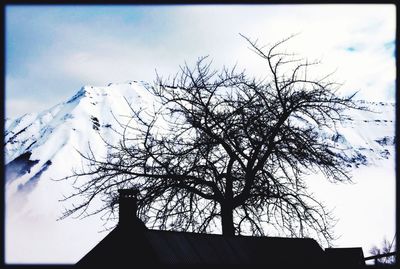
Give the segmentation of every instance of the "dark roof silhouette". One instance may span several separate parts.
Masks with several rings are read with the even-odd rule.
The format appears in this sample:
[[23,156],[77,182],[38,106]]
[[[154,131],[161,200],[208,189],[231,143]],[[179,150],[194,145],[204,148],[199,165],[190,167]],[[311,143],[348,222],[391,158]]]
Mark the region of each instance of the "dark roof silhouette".
[[328,262],[331,266],[335,266],[337,268],[353,268],[358,266],[359,267],[365,265],[364,257],[363,253],[362,248],[329,248],[325,249],[325,255]]
[[324,252],[314,239],[303,239],[268,237],[261,237],[239,236],[229,237],[221,235],[151,230],[140,228],[140,232],[133,232],[117,226],[113,231],[100,242],[95,248],[79,261],[78,265],[89,265],[93,264],[106,265],[114,265],[119,264],[124,265],[132,263],[145,265],[186,266],[205,266],[230,265],[234,266],[265,265],[277,264],[282,265],[322,265]]
[[[115,229],[108,234],[102,241],[80,260],[77,265],[82,267],[103,266],[114,268],[217,268],[225,267],[238,268],[325,268],[334,263],[328,258],[325,252],[314,239],[306,238],[256,237],[248,236],[231,236],[155,230],[147,229],[143,223],[123,204],[120,208],[120,222]],[[356,263],[345,263],[352,266],[345,268],[357,268],[363,261],[358,254],[351,253],[344,250],[345,256]],[[331,258],[340,260],[341,252],[331,252]],[[122,199],[120,202],[128,201],[132,205],[132,201]],[[133,194],[129,194],[131,199]]]

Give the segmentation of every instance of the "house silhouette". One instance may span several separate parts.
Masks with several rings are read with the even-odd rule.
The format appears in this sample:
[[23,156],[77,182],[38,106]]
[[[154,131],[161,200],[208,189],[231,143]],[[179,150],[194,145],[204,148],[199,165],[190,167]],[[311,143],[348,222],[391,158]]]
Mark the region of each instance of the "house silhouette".
[[314,239],[304,238],[263,237],[241,236],[226,236],[222,235],[153,230],[148,229],[136,215],[136,192],[130,189],[119,190],[120,213],[118,225],[97,245],[77,263],[78,267],[87,268],[95,266],[110,268],[217,268],[225,267],[230,268],[249,268],[253,269],[264,268],[361,268],[365,265],[362,249],[358,248],[322,249]]

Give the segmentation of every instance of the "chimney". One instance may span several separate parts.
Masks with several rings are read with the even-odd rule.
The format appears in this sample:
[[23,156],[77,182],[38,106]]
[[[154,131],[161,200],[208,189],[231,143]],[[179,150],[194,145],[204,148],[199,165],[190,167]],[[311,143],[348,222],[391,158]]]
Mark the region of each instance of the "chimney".
[[119,221],[118,225],[121,227],[127,227],[136,224],[137,198],[138,191],[135,189],[120,189],[118,190],[119,196]]

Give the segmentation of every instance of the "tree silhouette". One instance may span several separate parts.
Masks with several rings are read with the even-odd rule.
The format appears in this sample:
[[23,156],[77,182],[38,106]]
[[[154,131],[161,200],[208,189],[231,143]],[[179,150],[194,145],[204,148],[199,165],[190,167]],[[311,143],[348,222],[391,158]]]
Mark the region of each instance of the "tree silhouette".
[[[378,246],[373,246],[370,250],[370,254],[374,255],[387,254],[391,253],[393,249],[394,251],[396,250],[396,246],[394,245],[395,239],[394,237],[392,242],[389,242],[385,237],[382,243],[382,247],[380,248],[376,247]],[[375,264],[394,264],[395,262],[395,255],[392,256],[379,258],[375,259]]]
[[[294,237],[316,235],[320,241],[330,242],[332,238],[332,214],[308,192],[304,177],[308,173],[322,172],[332,182],[350,181],[348,162],[342,151],[331,141],[321,136],[321,130],[335,130],[335,124],[344,120],[343,111],[350,108],[362,109],[351,100],[353,96],[341,97],[337,94],[340,84],[330,81],[330,75],[312,79],[308,71],[319,63],[296,58],[296,55],[281,52],[280,49],[291,37],[265,48],[244,36],[251,49],[267,64],[265,79],[257,79],[247,75],[245,71],[237,72],[235,68],[224,68],[220,71],[213,70],[207,57],[200,58],[193,68],[185,64],[173,79],[157,78],[153,86],[148,87],[155,100],[155,109],[139,110],[133,106],[130,124],[122,124],[123,132],[118,133],[121,137],[119,145],[107,145],[110,150],[106,159],[100,159],[91,152],[82,153],[82,157],[87,160],[87,165],[66,179],[88,177],[81,185],[76,184],[77,192],[66,198],[84,196],[83,202],[66,211],[64,217],[75,213],[92,214],[111,209],[115,204],[116,189],[134,187],[140,191],[138,205],[139,217],[151,227],[198,232],[210,232],[220,226],[224,235],[249,233],[256,235],[274,232]],[[106,201],[103,206],[90,213],[91,201],[99,195]]]

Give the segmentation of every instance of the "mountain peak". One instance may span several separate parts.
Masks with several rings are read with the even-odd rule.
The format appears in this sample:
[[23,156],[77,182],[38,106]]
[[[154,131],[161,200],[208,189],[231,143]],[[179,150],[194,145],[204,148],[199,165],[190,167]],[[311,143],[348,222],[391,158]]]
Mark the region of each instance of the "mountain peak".
[[[144,107],[151,102],[151,97],[146,89],[147,85],[143,82],[133,81],[129,81],[124,83],[111,83],[106,86],[97,86],[87,85],[82,87],[70,98],[65,101],[39,113],[35,113],[27,114],[12,121],[10,120],[6,121],[5,148],[6,164],[28,151],[32,151],[32,157],[41,155],[35,153],[44,144],[52,144],[48,140],[57,140],[61,148],[68,145],[72,148],[78,148],[73,141],[91,141],[95,140],[99,133],[105,132],[110,127],[117,124],[115,120],[115,116],[129,116],[131,111],[129,105]],[[53,143],[54,150],[50,150],[51,146],[45,152],[55,151],[52,154],[46,154],[48,157],[59,154],[57,152],[60,148],[55,148]]]
[[106,96],[110,94],[113,95],[120,95],[124,96],[128,99],[135,98],[140,98],[144,95],[148,95],[146,88],[150,85],[143,81],[132,80],[124,82],[116,83],[110,83],[105,86],[84,85],[68,102],[78,100],[82,97],[96,98],[100,96]]

